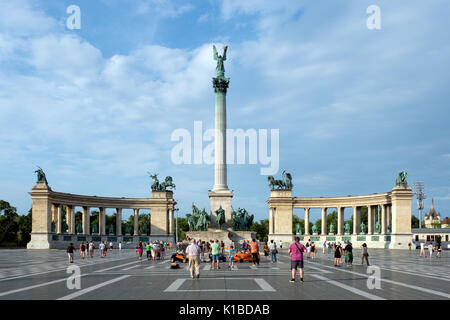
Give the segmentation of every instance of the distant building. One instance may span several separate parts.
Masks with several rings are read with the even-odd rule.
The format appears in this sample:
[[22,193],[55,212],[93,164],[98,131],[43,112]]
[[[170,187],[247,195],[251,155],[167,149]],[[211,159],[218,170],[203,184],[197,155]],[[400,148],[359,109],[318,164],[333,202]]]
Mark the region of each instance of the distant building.
[[439,228],[441,224],[440,213],[436,213],[436,211],[434,207],[434,199],[432,199],[432,204],[430,210],[428,214],[426,214],[424,218],[425,228]]
[[450,228],[450,218],[448,217],[447,217],[442,221],[441,228]]

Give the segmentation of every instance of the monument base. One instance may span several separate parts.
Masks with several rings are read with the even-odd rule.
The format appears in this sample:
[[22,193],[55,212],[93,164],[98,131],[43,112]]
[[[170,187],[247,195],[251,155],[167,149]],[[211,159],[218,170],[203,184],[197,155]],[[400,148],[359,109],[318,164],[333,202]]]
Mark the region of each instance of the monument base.
[[211,228],[217,228],[218,226],[216,222],[216,215],[215,211],[221,207],[225,212],[225,227],[230,230],[232,225],[233,225],[231,217],[231,200],[233,196],[233,192],[229,190],[225,190],[223,191],[209,191],[208,195],[210,199],[211,219]]
[[256,239],[256,233],[249,231],[234,231],[215,229],[210,228],[208,231],[190,231],[185,234],[191,239],[199,240],[207,242],[213,240],[223,241],[227,250],[228,250],[230,245],[233,244],[236,250],[240,248],[236,247],[244,241],[252,241],[252,239]]

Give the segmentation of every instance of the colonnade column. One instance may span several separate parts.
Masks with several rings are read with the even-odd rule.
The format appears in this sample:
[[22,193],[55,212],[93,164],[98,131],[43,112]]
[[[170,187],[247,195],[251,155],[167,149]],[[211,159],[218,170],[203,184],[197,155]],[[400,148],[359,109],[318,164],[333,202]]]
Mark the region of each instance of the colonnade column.
[[381,205],[381,232],[382,234],[386,234],[386,207],[385,205]]
[[310,208],[305,208],[304,219],[304,233],[305,235],[309,235],[310,234],[309,225],[309,218]]
[[138,236],[139,235],[138,226],[139,209],[134,209],[134,236]]
[[273,210],[270,206],[269,209],[269,235],[273,233],[273,221],[272,210]]
[[321,230],[321,235],[326,235],[327,233],[326,227],[327,223],[327,208],[322,208],[322,213]]
[[104,207],[100,207],[99,210],[99,234],[101,235],[105,235],[106,233],[106,228],[105,223],[106,225],[105,209]]
[[174,233],[174,226],[173,219],[174,221],[173,209],[170,208],[169,211],[169,231],[168,233],[173,235]]
[[83,205],[82,210],[82,222],[83,234],[88,235],[86,234],[90,234],[90,207],[84,207]]
[[359,208],[356,206],[354,206],[353,209],[353,234],[357,235],[358,234],[360,233],[360,208]]
[[370,204],[368,207],[367,205],[368,211],[368,221],[367,234],[373,234],[373,212],[372,207]]
[[62,218],[61,205],[56,205],[56,233],[58,234],[62,233]]
[[388,227],[391,221],[391,205],[387,205],[386,208],[386,231],[388,231]]
[[337,210],[338,225],[337,228],[337,235],[342,235],[344,232],[343,224],[344,212],[344,208],[340,207],[338,207]]
[[121,236],[122,234],[122,208],[116,208],[116,236]]

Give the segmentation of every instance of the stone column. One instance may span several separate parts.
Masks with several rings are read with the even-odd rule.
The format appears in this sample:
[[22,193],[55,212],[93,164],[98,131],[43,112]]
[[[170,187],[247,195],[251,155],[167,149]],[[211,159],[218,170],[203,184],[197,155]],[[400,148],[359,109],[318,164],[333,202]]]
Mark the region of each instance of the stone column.
[[386,231],[388,231],[388,227],[390,222],[391,222],[391,205],[387,205],[386,208]]
[[82,210],[82,220],[83,234],[85,235],[89,235],[90,233],[90,207],[84,207],[83,205]]
[[370,205],[366,207],[368,208],[368,219],[367,234],[373,234],[373,213],[372,206]]
[[327,208],[322,208],[322,214],[321,229],[321,235],[327,235],[326,224],[327,226]]
[[134,236],[138,236],[139,234],[139,229],[138,231],[139,226],[138,223],[139,213],[139,209],[134,209]]
[[98,228],[100,236],[101,235],[106,235],[106,224],[105,209],[106,208],[103,207],[99,208],[99,228]]
[[276,220],[275,222],[276,216],[276,208],[274,208],[276,207],[272,208],[272,234],[276,233],[275,232],[275,226]]
[[343,218],[344,214],[344,208],[340,207],[338,207],[337,210],[338,222],[337,231],[337,235],[341,235],[344,234]]
[[122,208],[116,208],[116,236],[121,236],[122,234]]
[[171,235],[173,235],[175,233],[174,230],[174,217],[173,210],[171,207],[169,210],[169,232],[167,232]]
[[76,233],[75,218],[74,206],[69,205],[67,207],[66,205],[66,210],[69,221],[68,226],[69,224],[69,234],[73,234],[72,235]]
[[361,212],[359,211],[361,210],[359,207],[355,206],[353,208],[353,234],[358,235],[360,232],[361,217],[360,216]]
[[272,234],[273,232],[273,217],[272,210],[273,210],[270,206],[269,208],[269,234]]
[[226,117],[226,95],[229,82],[229,78],[219,77],[213,79],[213,85],[215,92],[215,140],[214,145],[215,149],[214,185],[211,191],[213,192],[228,191],[227,180],[226,148],[226,130],[227,126]]
[[304,230],[305,228],[304,233],[305,235],[309,235],[310,234],[309,225],[309,218],[310,208],[305,208],[304,211],[305,209],[304,218],[304,223],[305,221]]
[[62,216],[61,205],[57,204],[56,207],[56,232],[57,234],[61,234],[62,232]]
[[382,234],[386,234],[386,205],[381,205],[381,232]]

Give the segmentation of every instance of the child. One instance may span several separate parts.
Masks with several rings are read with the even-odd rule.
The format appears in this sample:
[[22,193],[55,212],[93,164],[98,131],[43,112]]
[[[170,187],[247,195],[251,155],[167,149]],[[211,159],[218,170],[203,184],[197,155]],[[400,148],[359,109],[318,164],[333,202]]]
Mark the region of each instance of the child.
[[235,251],[233,245],[230,245],[229,256],[229,262],[228,269],[231,270],[234,268],[234,263]]

